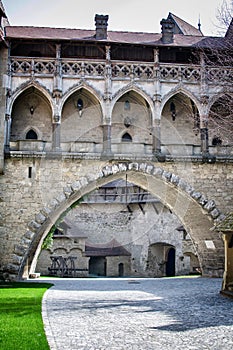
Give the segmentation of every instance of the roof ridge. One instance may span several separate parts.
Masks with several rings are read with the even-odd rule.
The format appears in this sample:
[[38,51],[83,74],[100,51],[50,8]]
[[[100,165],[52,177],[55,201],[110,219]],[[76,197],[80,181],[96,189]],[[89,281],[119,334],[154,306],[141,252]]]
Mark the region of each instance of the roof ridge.
[[[95,29],[89,29],[83,28],[85,29],[80,28],[76,28],[60,27],[41,26],[27,25],[8,25],[5,27],[16,28],[27,28],[46,29],[52,29],[57,30],[55,29],[62,30],[68,30],[87,31],[91,32],[89,31],[95,32]],[[108,33],[127,33],[140,34],[144,34],[155,35],[160,34],[162,33],[152,32],[135,31],[125,30],[108,30]]]

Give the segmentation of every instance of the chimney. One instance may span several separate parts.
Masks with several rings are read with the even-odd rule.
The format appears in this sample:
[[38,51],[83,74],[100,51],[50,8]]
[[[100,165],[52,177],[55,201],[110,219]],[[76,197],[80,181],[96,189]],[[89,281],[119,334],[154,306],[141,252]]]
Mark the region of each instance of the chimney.
[[162,27],[162,41],[164,44],[168,44],[173,43],[174,35],[174,24],[173,20],[169,19],[162,19],[160,23]]
[[100,15],[96,14],[95,16],[96,34],[95,36],[97,40],[107,39],[107,33],[108,19],[108,15]]

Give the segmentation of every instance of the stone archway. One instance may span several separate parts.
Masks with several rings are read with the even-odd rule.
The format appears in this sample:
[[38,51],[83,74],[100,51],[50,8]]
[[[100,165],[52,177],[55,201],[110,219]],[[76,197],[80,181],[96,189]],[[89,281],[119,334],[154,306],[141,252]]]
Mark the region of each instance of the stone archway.
[[221,214],[213,201],[207,198],[178,176],[161,168],[149,163],[130,162],[128,163],[116,163],[104,165],[103,167],[94,169],[92,174],[83,172],[84,176],[73,183],[65,187],[62,193],[55,198],[48,207],[43,208],[28,225],[28,229],[21,240],[21,243],[15,247],[13,259],[12,263],[8,265],[7,270],[10,278],[13,279],[21,278],[28,259],[33,271],[40,248],[43,241],[52,226],[64,211],[84,195],[94,190],[96,187],[101,186],[115,179],[120,178],[127,173],[128,180],[149,191],[156,196],[169,208],[171,208],[174,213],[188,230],[197,248],[197,252],[203,275],[208,276],[221,276],[223,271],[223,266],[224,252],[223,243],[217,232],[211,230],[214,224],[214,220],[221,218]]

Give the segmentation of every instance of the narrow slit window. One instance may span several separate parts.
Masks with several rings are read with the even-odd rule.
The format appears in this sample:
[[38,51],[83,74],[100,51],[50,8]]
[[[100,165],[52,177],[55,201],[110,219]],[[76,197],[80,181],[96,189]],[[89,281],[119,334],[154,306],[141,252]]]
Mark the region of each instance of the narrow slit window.
[[32,178],[32,167],[29,167],[28,170],[28,178]]
[[126,110],[130,110],[130,103],[127,99],[124,104],[124,109]]

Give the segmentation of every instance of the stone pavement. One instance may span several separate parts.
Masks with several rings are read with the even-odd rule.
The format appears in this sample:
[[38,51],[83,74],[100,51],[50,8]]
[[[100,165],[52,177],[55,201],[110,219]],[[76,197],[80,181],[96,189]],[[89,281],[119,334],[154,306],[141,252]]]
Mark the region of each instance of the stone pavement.
[[233,300],[224,297],[219,294],[221,287],[221,279],[209,279],[201,278],[171,278],[149,279],[129,279],[125,278],[113,279],[109,278],[103,279],[58,279],[48,280],[55,285],[46,292],[43,301],[43,317],[47,336],[51,350],[159,350],[163,349],[208,350],[233,349]]

